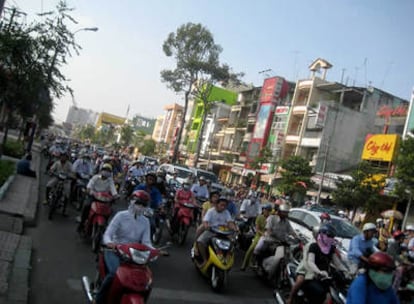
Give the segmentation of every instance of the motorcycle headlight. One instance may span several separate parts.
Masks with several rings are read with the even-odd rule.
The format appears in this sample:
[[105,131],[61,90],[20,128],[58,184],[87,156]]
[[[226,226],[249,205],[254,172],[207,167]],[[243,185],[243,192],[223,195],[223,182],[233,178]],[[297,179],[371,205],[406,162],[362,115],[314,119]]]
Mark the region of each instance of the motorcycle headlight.
[[229,250],[231,247],[231,242],[228,240],[221,239],[217,238],[215,238],[214,241],[215,244],[219,249],[224,250]]
[[129,248],[130,253],[131,255],[132,261],[136,263],[137,264],[145,264],[147,263],[151,253],[149,250],[143,251],[137,250],[133,248]]

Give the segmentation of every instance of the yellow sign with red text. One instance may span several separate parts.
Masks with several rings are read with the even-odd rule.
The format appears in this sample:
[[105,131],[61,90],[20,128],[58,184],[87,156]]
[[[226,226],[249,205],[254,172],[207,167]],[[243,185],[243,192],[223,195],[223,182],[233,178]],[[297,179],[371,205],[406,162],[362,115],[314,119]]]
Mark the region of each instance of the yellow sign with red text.
[[393,161],[397,151],[400,138],[398,134],[373,134],[367,135],[361,158],[364,160],[369,160],[390,162]]

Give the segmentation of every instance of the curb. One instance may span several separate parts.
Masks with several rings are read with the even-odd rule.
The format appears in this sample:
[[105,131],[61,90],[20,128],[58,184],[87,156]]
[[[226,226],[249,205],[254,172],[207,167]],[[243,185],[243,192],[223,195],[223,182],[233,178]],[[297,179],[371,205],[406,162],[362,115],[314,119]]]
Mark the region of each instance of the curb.
[[15,177],[15,174],[14,174],[10,176],[9,177],[0,188],[0,199],[1,201],[9,188]]

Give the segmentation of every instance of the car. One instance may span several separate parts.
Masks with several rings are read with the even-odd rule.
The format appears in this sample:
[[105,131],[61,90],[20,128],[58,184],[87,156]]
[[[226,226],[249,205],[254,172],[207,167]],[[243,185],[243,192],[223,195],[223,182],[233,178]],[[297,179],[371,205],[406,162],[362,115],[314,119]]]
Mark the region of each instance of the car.
[[224,188],[224,186],[220,184],[218,178],[214,172],[209,171],[198,168],[192,168],[192,170],[194,174],[194,175],[198,180],[201,176],[203,177],[211,182],[211,186],[212,190],[220,192],[222,192]]
[[[320,216],[323,212],[314,211],[302,208],[291,208],[288,217],[290,221],[292,227],[297,234],[301,234],[309,241],[313,241],[313,228],[321,225],[321,221]],[[341,217],[333,215],[330,215],[331,219],[330,223],[336,231],[336,238],[335,238],[338,242],[337,247],[341,253],[341,257],[345,260],[347,260],[347,252],[348,252],[351,239],[356,235],[361,233],[360,230],[353,225],[347,220]]]
[[161,171],[165,173],[166,175],[166,182],[170,185],[170,181],[173,177],[173,173],[177,173],[177,179],[181,185],[187,179],[192,177],[194,173],[191,169],[182,166],[164,163],[159,166],[157,171]]

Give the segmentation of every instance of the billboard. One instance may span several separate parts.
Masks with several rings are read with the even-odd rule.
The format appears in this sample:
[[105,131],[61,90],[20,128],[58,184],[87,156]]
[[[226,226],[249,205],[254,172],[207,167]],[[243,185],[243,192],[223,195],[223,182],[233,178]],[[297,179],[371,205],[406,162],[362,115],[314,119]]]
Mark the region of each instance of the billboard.
[[277,85],[278,79],[278,77],[271,77],[273,78],[269,78],[265,79],[261,90],[260,101],[262,103],[271,102],[274,100],[275,90]]
[[397,151],[400,137],[398,134],[377,134],[373,135],[368,135],[366,139],[361,158],[364,160],[382,161],[389,162],[393,161],[394,158]]
[[261,103],[259,112],[257,116],[255,127],[253,135],[253,138],[257,139],[258,138],[264,138],[265,132],[268,125],[269,116],[271,112],[272,104],[262,104]]
[[319,106],[317,117],[315,125],[318,127],[324,127],[324,126],[328,111],[328,106],[320,103]]

